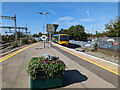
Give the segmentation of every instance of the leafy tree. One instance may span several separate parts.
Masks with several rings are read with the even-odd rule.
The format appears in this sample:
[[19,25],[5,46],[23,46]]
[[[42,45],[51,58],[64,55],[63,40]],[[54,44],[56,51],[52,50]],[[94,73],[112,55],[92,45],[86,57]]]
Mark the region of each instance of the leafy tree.
[[53,32],[52,35],[58,34],[60,32],[55,31],[57,32]]
[[87,33],[86,35],[85,30],[83,26],[81,25],[75,25],[77,26],[72,26],[68,29],[69,33],[71,39],[80,40],[86,40],[87,38]]
[[7,42],[7,36],[6,35],[2,35],[2,42]]
[[68,29],[62,29],[58,32],[53,33],[54,36],[54,34],[63,33],[68,33],[70,38],[70,39],[79,40],[86,40],[87,38],[87,34],[86,34],[83,26],[81,25],[75,25],[77,26],[72,26]]
[[36,34],[33,34],[33,37],[40,37]]
[[89,33],[87,33],[87,39],[92,39],[93,34]]
[[64,29],[60,29],[59,33],[64,33]]
[[15,41],[15,35],[11,35],[9,38],[10,41]]
[[106,24],[105,27],[106,30],[110,30],[106,33],[108,33],[108,37],[120,37],[120,17],[116,18],[115,20],[111,20],[110,23]]
[[41,31],[40,33],[39,31],[38,36],[41,37],[42,35]]
[[[25,35],[21,32],[17,31],[17,39],[24,38]],[[14,35],[15,35],[15,34],[14,33]]]

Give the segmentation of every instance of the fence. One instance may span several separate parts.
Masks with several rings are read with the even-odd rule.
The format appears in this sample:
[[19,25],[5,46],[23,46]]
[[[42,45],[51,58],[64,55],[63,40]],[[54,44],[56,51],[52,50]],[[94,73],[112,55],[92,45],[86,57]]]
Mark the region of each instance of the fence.
[[99,38],[95,41],[98,43],[98,47],[101,48],[108,49],[114,51],[119,51],[120,49],[120,37],[102,37],[100,38]]
[[120,37],[102,37],[100,38],[95,38],[91,40],[93,41],[86,41],[88,42],[81,41],[69,40],[69,43],[79,45],[83,48],[87,48],[86,47],[89,49],[94,49],[94,45],[97,44],[98,44],[98,48],[102,48],[107,49],[114,51],[119,51],[120,49]]
[[95,42],[87,42],[81,41],[69,40],[70,45],[71,44],[75,44],[81,46],[83,48],[95,49],[94,48],[94,46]]

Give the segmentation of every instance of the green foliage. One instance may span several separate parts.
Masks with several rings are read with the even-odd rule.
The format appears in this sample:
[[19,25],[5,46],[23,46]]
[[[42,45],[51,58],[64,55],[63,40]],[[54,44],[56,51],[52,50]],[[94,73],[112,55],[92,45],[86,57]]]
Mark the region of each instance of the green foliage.
[[2,41],[4,42],[8,42],[8,37],[6,35],[2,35]]
[[28,40],[28,43],[31,44],[32,42],[32,40]]
[[40,33],[39,31],[38,36],[41,37],[42,35],[41,31]]
[[35,34],[33,34],[33,37],[39,37],[39,35]]
[[[24,38],[25,35],[21,32],[17,31],[17,37],[18,41],[20,38]],[[15,34],[14,33],[14,35],[15,35]]]
[[93,34],[89,33],[87,33],[87,37],[92,37]]
[[120,17],[116,18],[115,20],[111,20],[110,23],[106,24],[105,27],[106,30],[110,30],[107,32],[109,38],[110,37],[120,37]]
[[65,67],[66,67],[63,61],[62,61],[57,57],[48,58],[40,57],[35,57],[31,59],[28,64],[26,70],[29,75],[34,79],[48,77],[46,78],[54,77],[58,76],[58,77],[62,74],[64,74]]
[[95,33],[94,37],[120,37],[120,17],[116,18],[115,20],[111,20],[110,22],[105,25],[105,29],[107,30],[109,30],[101,33],[98,33],[96,30],[96,35]]
[[38,42],[34,39],[31,39],[32,43]]
[[28,40],[28,44],[34,43],[37,42],[35,39],[30,39],[32,40]]
[[28,39],[24,38],[25,39],[21,39],[21,43],[22,45],[27,44],[29,44]]
[[52,34],[63,33],[68,33],[70,38],[70,39],[79,40],[86,40],[87,38],[87,34],[86,34],[83,26],[81,25],[75,25],[77,26],[72,26],[68,29],[62,29],[58,32]]
[[10,35],[9,37],[9,41],[15,41],[15,36],[14,35]]
[[15,41],[11,43],[11,44],[13,48],[18,47],[18,43]]
[[76,40],[86,40],[87,38],[87,34],[86,34],[83,26],[81,25],[75,25],[77,26],[73,26],[69,28],[70,37],[71,37]]
[[98,44],[94,44],[94,51],[98,50]]

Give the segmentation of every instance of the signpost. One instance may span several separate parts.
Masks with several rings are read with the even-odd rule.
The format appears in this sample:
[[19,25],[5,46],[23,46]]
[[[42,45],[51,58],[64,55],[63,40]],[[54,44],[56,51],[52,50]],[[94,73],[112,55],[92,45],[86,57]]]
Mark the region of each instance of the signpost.
[[44,41],[48,38],[47,37],[46,35],[42,35],[40,38]]
[[50,42],[50,48],[51,46],[51,36],[53,32],[56,32],[56,30],[59,25],[55,24],[47,24],[47,32],[49,32]]
[[[45,41],[47,38],[47,36],[46,35],[42,35],[40,38],[43,40],[44,43]],[[43,43],[43,48],[45,48],[45,44]]]

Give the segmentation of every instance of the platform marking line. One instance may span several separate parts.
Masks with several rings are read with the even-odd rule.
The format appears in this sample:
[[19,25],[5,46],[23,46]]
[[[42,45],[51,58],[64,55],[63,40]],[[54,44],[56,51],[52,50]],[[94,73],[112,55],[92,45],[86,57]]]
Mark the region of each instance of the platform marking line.
[[8,56],[4,58],[0,61],[0,63],[13,56],[22,51],[26,49],[28,49],[28,48],[40,43],[39,41],[38,43],[36,43],[26,47],[19,50]]
[[51,43],[55,46],[56,46],[61,49],[65,51],[78,57],[89,62],[94,64],[100,67],[113,73],[120,76],[120,73],[114,71],[107,68],[96,63],[92,61],[90,61],[90,60],[80,56],[75,53],[72,52],[62,48],[62,47],[59,46],[54,44],[55,43]]

